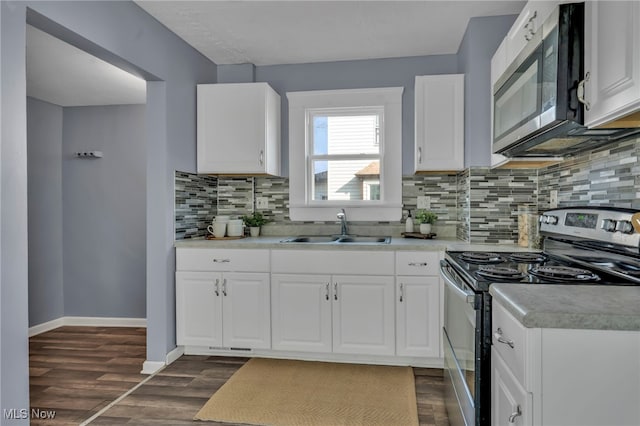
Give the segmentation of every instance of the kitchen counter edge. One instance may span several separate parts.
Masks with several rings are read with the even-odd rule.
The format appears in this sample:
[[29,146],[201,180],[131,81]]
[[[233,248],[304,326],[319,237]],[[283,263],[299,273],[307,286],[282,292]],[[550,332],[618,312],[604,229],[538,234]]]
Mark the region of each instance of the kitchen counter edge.
[[564,285],[540,284],[532,285],[510,284],[492,284],[489,290],[495,301],[499,302],[522,324],[527,328],[542,328],[640,331],[640,287],[632,286]]
[[430,251],[459,250],[526,251],[532,251],[515,245],[503,244],[498,246],[491,244],[479,244],[469,243],[455,239],[431,239],[427,240],[392,237],[390,244],[335,244],[281,243],[288,236],[266,236],[264,237],[252,237],[237,239],[222,240],[192,239],[176,240],[173,245],[177,248],[216,248],[239,249],[271,249],[320,250],[350,250],[369,251],[426,250]]

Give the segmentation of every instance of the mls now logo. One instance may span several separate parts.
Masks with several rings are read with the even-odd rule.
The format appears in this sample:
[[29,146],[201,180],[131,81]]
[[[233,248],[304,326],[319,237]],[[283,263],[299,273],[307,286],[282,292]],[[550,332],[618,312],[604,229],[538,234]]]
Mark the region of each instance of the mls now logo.
[[30,412],[28,409],[21,409],[13,408],[11,409],[3,409],[3,417],[8,420],[15,419],[25,419],[29,418],[36,419],[54,419],[57,413],[53,410],[42,410],[38,408],[32,408]]

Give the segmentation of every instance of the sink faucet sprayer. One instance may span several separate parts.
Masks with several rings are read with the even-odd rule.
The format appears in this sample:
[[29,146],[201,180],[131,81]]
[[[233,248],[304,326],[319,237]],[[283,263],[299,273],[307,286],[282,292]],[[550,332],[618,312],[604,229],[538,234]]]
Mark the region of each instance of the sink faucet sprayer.
[[348,235],[346,214],[344,209],[341,209],[341,211],[337,213],[337,217],[341,222],[341,236],[345,236]]

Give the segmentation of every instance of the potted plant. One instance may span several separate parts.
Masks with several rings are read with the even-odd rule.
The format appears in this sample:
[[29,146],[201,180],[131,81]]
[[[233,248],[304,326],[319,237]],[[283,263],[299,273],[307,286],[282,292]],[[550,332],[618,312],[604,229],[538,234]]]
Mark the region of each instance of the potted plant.
[[250,228],[250,234],[253,238],[259,236],[260,232],[260,227],[269,221],[259,212],[254,212],[250,215],[245,215],[241,217],[245,225]]
[[436,214],[433,212],[425,210],[418,210],[415,215],[415,219],[420,225],[420,233],[427,234],[431,233],[432,226],[438,218]]

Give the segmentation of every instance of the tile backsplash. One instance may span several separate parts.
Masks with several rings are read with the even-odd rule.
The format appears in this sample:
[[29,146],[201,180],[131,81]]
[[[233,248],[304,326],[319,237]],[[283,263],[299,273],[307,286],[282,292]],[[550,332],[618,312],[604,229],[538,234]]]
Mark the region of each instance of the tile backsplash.
[[[549,208],[549,192],[553,189],[558,190],[559,206],[590,205],[608,205],[640,209],[640,166],[637,161],[640,154],[640,139],[632,139],[594,150],[542,169],[505,169],[473,168],[464,170],[455,175],[442,174],[407,176],[402,179],[404,209],[415,212],[418,195],[430,196],[431,208],[438,216],[436,233],[475,243],[517,243],[517,211],[520,204],[535,204],[540,212]],[[307,232],[314,233],[326,229],[334,233],[335,222],[292,222],[288,216],[289,193],[289,180],[281,177],[238,177],[197,175],[176,171],[176,239],[202,237],[207,234],[206,227],[217,213],[239,216],[252,211],[255,197],[265,197],[269,207],[260,211],[271,221],[267,228],[276,233],[291,229],[293,233]],[[401,222],[355,223],[364,228],[374,226],[396,235],[405,230]]]
[[204,236],[207,232],[207,227],[211,222],[212,216],[217,215],[217,209],[218,197],[217,192],[218,180],[214,177],[206,175],[197,175],[177,171],[175,174],[175,240]]

